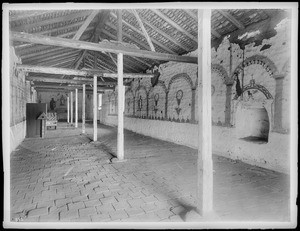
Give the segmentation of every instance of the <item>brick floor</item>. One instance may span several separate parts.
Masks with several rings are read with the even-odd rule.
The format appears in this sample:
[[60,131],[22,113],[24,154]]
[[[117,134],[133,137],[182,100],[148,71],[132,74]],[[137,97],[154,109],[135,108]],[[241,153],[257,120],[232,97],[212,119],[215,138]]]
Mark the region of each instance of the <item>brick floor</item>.
[[[91,142],[93,130],[90,124],[86,125],[86,135],[82,135],[80,127],[76,130],[64,123],[59,123],[57,130],[48,130],[44,139],[25,139],[19,147],[11,155],[11,220],[16,221],[18,216],[23,218],[18,221],[45,222],[60,222],[64,221],[79,222],[145,222],[184,222],[186,212],[194,210],[196,205],[197,177],[197,150],[125,131],[125,154],[126,162],[109,162],[112,157],[106,150],[116,150],[116,142],[117,132],[116,128],[100,125],[98,133],[99,142]],[[249,165],[239,161],[234,162],[221,156],[214,155],[214,210],[220,219],[226,221],[236,220],[241,221],[289,221],[289,177],[283,174]]]

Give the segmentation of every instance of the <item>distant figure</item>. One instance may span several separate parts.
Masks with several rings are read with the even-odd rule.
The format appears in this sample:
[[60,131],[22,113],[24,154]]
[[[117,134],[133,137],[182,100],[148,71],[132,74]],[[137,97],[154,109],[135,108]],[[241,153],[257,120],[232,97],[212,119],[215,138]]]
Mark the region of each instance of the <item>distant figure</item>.
[[63,106],[65,105],[65,99],[63,95],[62,95],[60,99],[60,105]]
[[56,101],[55,103],[54,98],[52,98],[50,102],[50,109],[53,110],[54,110],[56,106]]

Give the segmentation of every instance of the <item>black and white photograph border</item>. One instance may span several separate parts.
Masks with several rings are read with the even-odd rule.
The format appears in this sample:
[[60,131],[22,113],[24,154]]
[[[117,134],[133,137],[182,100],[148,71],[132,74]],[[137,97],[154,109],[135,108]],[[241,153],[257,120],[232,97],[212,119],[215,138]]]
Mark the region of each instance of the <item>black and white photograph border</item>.
[[298,2],[169,2],[151,3],[2,3],[2,132],[4,179],[4,205],[3,228],[28,228],[97,229],[101,228],[136,229],[253,229],[280,228],[291,229],[297,227],[298,163]]

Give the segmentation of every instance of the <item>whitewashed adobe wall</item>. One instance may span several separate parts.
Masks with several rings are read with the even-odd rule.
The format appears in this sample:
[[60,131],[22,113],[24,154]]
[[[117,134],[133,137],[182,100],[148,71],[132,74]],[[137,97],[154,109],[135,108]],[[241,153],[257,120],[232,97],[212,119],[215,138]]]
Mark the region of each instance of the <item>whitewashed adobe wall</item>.
[[[290,78],[290,39],[288,35],[290,30],[290,19],[284,19],[276,27],[277,34],[272,38],[263,40],[261,45],[250,44],[246,46],[244,51],[236,44],[230,44],[226,37],[217,49],[212,48],[212,112],[213,134],[213,152],[230,158],[242,160],[246,162],[279,171],[289,173],[289,142]],[[132,84],[126,91],[125,112],[125,128],[146,135],[197,148],[197,132],[198,110],[197,65],[181,63],[169,62],[159,66],[160,74],[159,83],[153,88],[149,79],[134,80]],[[257,121],[262,120],[268,120],[269,125],[268,142],[264,143],[242,141],[238,131],[241,127],[236,127],[241,120],[245,120],[245,116],[238,116],[237,111],[248,107],[263,108],[267,111],[267,117],[256,117]],[[117,92],[104,94],[104,104],[107,104],[100,119],[104,124],[117,125],[116,109],[117,105]],[[243,81],[245,90],[243,97],[236,97],[236,76],[241,80],[244,73]],[[192,55],[197,55],[195,51]]]
[[15,64],[21,64],[21,61],[16,55],[13,47],[10,47],[10,56],[9,54],[10,62],[10,70],[9,74],[10,76],[10,107],[10,147],[12,152],[16,147],[22,142],[26,135],[26,103],[30,103],[35,102],[36,96],[36,91],[33,91],[28,81],[25,81],[25,73],[16,71]]

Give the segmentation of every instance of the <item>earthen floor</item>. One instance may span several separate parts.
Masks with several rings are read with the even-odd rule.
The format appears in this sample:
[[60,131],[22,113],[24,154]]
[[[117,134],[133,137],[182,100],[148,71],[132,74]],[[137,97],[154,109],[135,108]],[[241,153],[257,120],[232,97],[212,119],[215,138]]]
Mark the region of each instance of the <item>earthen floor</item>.
[[[66,123],[59,123],[57,130],[49,128],[45,138],[27,138],[22,143],[11,155],[10,173],[11,177],[11,220],[29,222],[141,222],[178,222],[191,221],[186,215],[195,210],[196,202],[197,180],[197,150],[187,147],[141,135],[125,130],[125,162],[115,162],[111,159],[116,152],[117,140],[117,128],[102,125],[98,125],[98,142],[92,142],[93,129],[91,124],[86,124],[86,134],[82,136],[80,122],[77,130]],[[289,221],[289,179],[287,175],[235,161],[213,154],[214,182],[214,211],[216,215],[216,221]],[[192,221],[198,221],[196,216]]]

